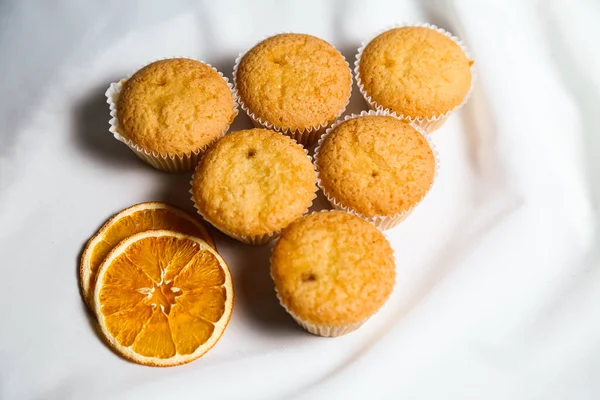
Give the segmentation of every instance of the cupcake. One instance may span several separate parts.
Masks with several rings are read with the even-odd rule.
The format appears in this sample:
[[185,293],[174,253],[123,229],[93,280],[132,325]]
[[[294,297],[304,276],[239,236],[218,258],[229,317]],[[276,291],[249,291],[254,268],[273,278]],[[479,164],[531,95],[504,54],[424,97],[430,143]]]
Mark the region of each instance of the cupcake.
[[234,132],[221,139],[208,150],[196,168],[191,184],[192,199],[199,213],[208,222],[224,233],[242,242],[257,245],[264,244],[271,240],[284,228],[307,212],[315,197],[316,187],[315,171],[310,158],[302,147],[290,138],[267,129],[253,129]]
[[128,79],[112,84],[106,93],[111,111],[111,130],[116,138],[131,148],[137,156],[157,169],[169,171],[192,171],[204,150],[212,143],[225,134],[237,113],[237,108],[231,88],[226,78],[209,65],[183,57],[152,62],[135,73]]
[[403,26],[385,31],[360,48],[355,63],[355,72],[359,89],[372,109],[388,110],[410,121],[414,121],[427,132],[432,132],[440,127],[451,113],[461,107],[468,100],[473,80],[472,61],[469,57],[466,49],[460,41],[447,32],[432,25],[427,24],[420,26]]
[[236,60],[233,75],[236,92],[239,97],[241,107],[249,115],[255,126],[276,130],[293,138],[302,144],[309,145],[316,142],[320,134],[344,112],[350,98],[352,78],[349,66],[342,54],[326,41],[310,35],[289,33],[276,35],[265,39]]
[[426,135],[407,122],[385,111],[370,111],[347,117],[330,128],[321,139],[315,153],[315,161],[318,177],[318,184],[332,205],[336,208],[344,210],[365,219],[381,229],[388,229],[403,221],[429,191],[436,175],[437,158],[435,152]]
[[271,272],[278,298],[283,306],[300,325],[313,334],[323,336],[340,336],[358,328],[382,307],[391,293],[395,284],[395,266],[392,248],[382,233],[364,220],[341,211],[324,211],[301,218],[285,229],[273,249],[271,259]]

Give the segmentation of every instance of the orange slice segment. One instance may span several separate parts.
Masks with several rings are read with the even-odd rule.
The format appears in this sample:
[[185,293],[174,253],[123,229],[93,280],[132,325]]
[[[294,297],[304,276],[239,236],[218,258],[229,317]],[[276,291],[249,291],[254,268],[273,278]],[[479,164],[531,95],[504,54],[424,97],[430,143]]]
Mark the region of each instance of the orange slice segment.
[[189,362],[205,354],[221,337],[231,316],[234,295],[231,276],[227,264],[213,248],[200,238],[166,230],[143,231],[124,240],[111,251],[99,268],[93,299],[96,313],[101,330],[110,346],[125,357],[140,364],[167,367]]
[[[162,202],[145,202],[128,208],[113,216],[89,241],[82,255],[80,266],[80,283],[84,299],[89,306],[93,303],[93,296],[98,268],[113,248],[126,238],[137,233],[149,230],[170,230],[198,237],[206,241],[210,246],[215,247],[213,239],[203,225],[192,216],[173,206]],[[185,253],[178,256],[185,257]]]

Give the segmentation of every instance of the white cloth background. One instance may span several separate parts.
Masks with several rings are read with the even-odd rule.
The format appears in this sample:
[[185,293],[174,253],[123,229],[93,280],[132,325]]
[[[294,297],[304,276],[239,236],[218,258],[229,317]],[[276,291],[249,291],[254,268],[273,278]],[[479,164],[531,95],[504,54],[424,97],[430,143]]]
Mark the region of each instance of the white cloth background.
[[[134,399],[173,398],[280,399],[599,399],[600,395],[600,242],[598,235],[600,195],[600,130],[596,122],[600,109],[600,54],[598,50],[600,3],[594,0],[520,1],[297,1],[223,2],[27,1],[8,0],[0,3],[0,385],[0,399]],[[155,369],[126,362],[111,352],[95,332],[93,320],[80,298],[77,280],[78,257],[86,241],[110,215],[132,204],[152,200],[167,200],[192,211],[187,192],[189,176],[160,173],[145,165],[110,135],[104,93],[109,83],[158,58],[183,55],[203,59],[230,76],[235,56],[268,34],[293,30],[320,36],[336,45],[352,63],[360,41],[395,21],[432,22],[465,39],[477,64],[478,80],[471,102],[433,136],[442,160],[441,172],[431,194],[409,219],[388,234],[398,255],[398,283],[394,294],[383,310],[358,332],[335,340],[306,335],[277,304],[268,273],[268,248],[250,248],[214,233],[235,278],[236,302],[230,325],[216,348],[194,363],[170,369]],[[357,113],[366,106],[356,91],[348,111]],[[246,115],[239,115],[233,129],[250,126]]]

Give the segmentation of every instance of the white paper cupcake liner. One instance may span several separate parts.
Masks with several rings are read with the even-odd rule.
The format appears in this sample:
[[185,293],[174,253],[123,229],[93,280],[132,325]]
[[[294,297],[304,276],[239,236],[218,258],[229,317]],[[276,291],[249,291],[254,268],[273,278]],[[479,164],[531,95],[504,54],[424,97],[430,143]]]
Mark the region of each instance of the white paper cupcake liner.
[[[404,27],[421,27],[434,30],[446,36],[455,42],[463,51],[466,57],[471,59],[470,54],[465,44],[457,37],[443,29],[428,23],[404,24],[398,23],[383,29],[373,36],[366,42],[362,43],[358,50],[354,64],[354,75],[360,92],[372,110],[384,110],[392,112],[392,110],[384,107],[376,102],[367,92],[362,81],[360,74],[360,61],[364,50],[371,41],[381,34],[392,29]],[[470,68],[471,72],[471,84],[467,93],[460,104],[445,113],[437,115],[432,115],[425,118],[396,113],[401,119],[407,120],[424,130],[427,133],[431,133],[440,128],[445,122],[450,115],[457,111],[465,105],[469,99],[472,93],[476,76],[475,68],[473,64]]]
[[[304,146],[308,147],[314,144],[330,125],[336,121],[345,111],[350,101],[352,90],[352,81],[349,94],[345,104],[337,113],[334,118],[316,126],[302,129],[293,129],[280,127],[273,123],[256,115],[248,108],[239,95],[237,88],[237,74],[240,62],[246,53],[261,42],[273,36],[295,32],[280,32],[272,35],[266,36],[263,39],[247,50],[239,54],[235,61],[233,72],[233,77],[235,96],[240,106],[249,117],[255,127],[273,130],[288,136]],[[352,71],[349,64],[343,55],[336,49],[344,59],[352,76]],[[335,47],[329,43],[333,47]]]
[[391,215],[365,216],[354,209],[345,205],[329,192],[323,185],[320,179],[319,174],[318,160],[320,149],[326,137],[338,126],[342,123],[351,119],[367,116],[390,116],[402,121],[402,118],[388,110],[370,110],[368,111],[363,111],[359,114],[346,115],[344,119],[339,120],[330,127],[320,139],[315,150],[314,159],[317,176],[317,184],[324,194],[332,206],[336,209],[344,211],[364,219],[373,224],[381,230],[385,230],[393,228],[406,219],[412,212],[422,201],[432,189],[438,175],[440,166],[439,155],[434,144],[428,134],[420,127],[412,123],[412,126],[422,135],[429,145],[434,156],[435,162],[435,171],[433,180],[430,186],[421,199],[405,211]]
[[[193,192],[193,186],[195,171],[190,182],[190,188],[189,192],[191,196],[191,200],[195,209],[204,220],[226,235],[244,243],[256,246],[264,245],[277,238],[284,228],[277,231],[261,235],[241,235],[223,230],[211,221],[201,210],[196,203]],[[313,197],[310,203],[306,209],[302,214],[303,215],[307,214],[312,206],[317,196],[318,187],[315,185]],[[311,161],[316,176],[316,168],[312,158],[304,147],[301,146],[306,155]]]
[[[329,337],[338,337],[352,332],[358,329],[379,311],[378,309],[374,314],[367,318],[355,323],[343,325],[333,325],[315,324],[301,318],[292,311],[284,304],[276,285],[274,285],[275,294],[280,304],[293,319],[303,328],[310,333],[318,336]],[[272,271],[272,255],[274,247],[271,249],[270,264],[270,272],[271,278],[275,283],[275,281]],[[392,247],[394,264],[397,268],[397,264],[395,253]],[[397,283],[397,279],[395,279],[393,287],[390,296],[395,290]],[[330,212],[333,210],[320,210],[319,212]],[[386,240],[390,241],[386,236]]]
[[299,318],[286,308],[286,310],[293,318],[299,325],[309,332],[313,334],[318,336],[329,337],[339,337],[354,331],[360,328],[367,320],[356,323],[340,326],[333,326],[314,324],[303,320]]
[[[152,61],[142,66],[132,73],[127,76],[127,78],[111,83],[105,94],[110,110],[109,130],[115,138],[126,145],[141,159],[155,168],[161,170],[172,172],[185,172],[192,171],[207,148],[223,136],[228,130],[231,125],[227,125],[219,136],[206,145],[192,152],[183,154],[163,154],[147,150],[137,145],[129,139],[123,136],[121,132],[117,112],[117,101],[124,84],[133,74],[148,65],[154,62],[174,58],[185,58],[193,60],[193,58],[185,57],[171,57]],[[238,115],[238,106],[236,94],[231,83],[224,75],[211,65],[196,59],[214,70],[224,79],[228,86],[233,98],[233,119]]]

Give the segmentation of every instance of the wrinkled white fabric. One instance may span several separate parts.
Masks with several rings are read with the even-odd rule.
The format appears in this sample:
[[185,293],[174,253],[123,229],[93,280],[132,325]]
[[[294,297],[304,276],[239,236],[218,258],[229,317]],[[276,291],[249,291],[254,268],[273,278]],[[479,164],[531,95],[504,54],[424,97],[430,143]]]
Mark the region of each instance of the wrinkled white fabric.
[[[600,58],[597,24],[600,17],[600,3],[594,0],[518,1],[297,1],[224,2],[14,1],[0,3],[0,383],[1,399],[106,399],[201,398],[248,399],[600,399],[600,240],[598,236],[600,193]],[[471,101],[433,136],[441,157],[441,171],[431,193],[408,220],[387,233],[397,254],[398,286],[384,309],[357,332],[337,339],[318,338],[302,331],[276,302],[268,272],[269,247],[257,248],[241,245],[215,232],[216,240],[234,275],[236,299],[232,320],[219,344],[204,357],[188,365],[167,369],[150,368],[129,363],[112,353],[95,332],[93,319],[80,299],[78,280],[79,255],[86,241],[111,214],[140,201],[166,200],[192,211],[188,193],[189,174],[173,175],[152,170],[109,134],[104,92],[109,84],[155,58],[185,56],[203,59],[230,76],[235,56],[267,35],[284,31],[307,32],[331,41],[352,62],[361,41],[396,21],[433,23],[458,35],[469,46],[479,75]],[[360,112],[366,105],[355,90],[348,112]],[[239,115],[232,129],[251,126],[246,116]]]

